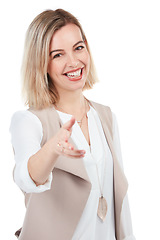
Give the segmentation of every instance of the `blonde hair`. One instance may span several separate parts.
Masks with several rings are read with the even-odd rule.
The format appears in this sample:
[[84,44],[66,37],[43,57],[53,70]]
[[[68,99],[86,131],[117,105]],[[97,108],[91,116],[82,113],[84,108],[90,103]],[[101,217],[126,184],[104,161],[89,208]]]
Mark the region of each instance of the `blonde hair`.
[[25,100],[25,104],[30,107],[39,108],[37,109],[48,107],[55,103],[59,100],[59,95],[56,89],[47,72],[48,65],[49,59],[49,50],[51,39],[55,31],[59,29],[69,23],[73,23],[79,27],[82,35],[83,40],[85,41],[86,47],[90,55],[90,67],[87,79],[83,89],[84,90],[93,88],[93,86],[98,80],[95,69],[93,61],[87,40],[83,30],[78,20],[73,15],[66,11],[62,9],[54,10],[47,10],[41,13],[33,20],[28,29],[26,35],[24,51],[22,66],[22,90],[23,96]]

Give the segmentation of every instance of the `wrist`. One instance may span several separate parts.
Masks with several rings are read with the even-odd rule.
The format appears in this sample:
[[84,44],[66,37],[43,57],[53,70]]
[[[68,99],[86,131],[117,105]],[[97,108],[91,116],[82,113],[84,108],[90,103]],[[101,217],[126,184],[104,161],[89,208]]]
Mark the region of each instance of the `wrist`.
[[58,158],[59,154],[57,150],[56,152],[56,147],[57,147],[55,142],[54,139],[55,138],[51,138],[46,144],[47,144],[47,149],[53,157],[54,158]]

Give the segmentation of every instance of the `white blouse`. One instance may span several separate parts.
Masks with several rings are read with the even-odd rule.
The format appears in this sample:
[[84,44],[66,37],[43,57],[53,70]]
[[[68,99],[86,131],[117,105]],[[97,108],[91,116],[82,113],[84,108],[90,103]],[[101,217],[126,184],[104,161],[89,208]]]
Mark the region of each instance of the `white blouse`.
[[[104,134],[100,120],[96,111],[91,105],[87,114],[88,118],[88,127],[90,139],[90,147],[78,123],[73,124],[71,137],[78,149],[84,149],[86,153],[83,159],[88,175],[92,185],[91,191],[86,205],[80,220],[74,233],[72,240],[89,240],[87,239],[96,240],[116,240],[115,236],[114,213],[113,184],[113,161],[111,153],[106,140]],[[52,172],[44,185],[36,186],[30,177],[27,166],[28,159],[41,148],[40,144],[43,137],[43,131],[41,123],[37,116],[28,111],[19,111],[13,115],[10,127],[11,136],[12,136],[11,142],[14,149],[15,155],[16,167],[14,173],[14,179],[17,185],[25,192],[42,192],[50,189],[52,180]],[[122,219],[125,223],[125,230],[126,236],[125,240],[135,240],[135,239],[132,233],[132,227],[128,199],[126,195],[122,208]],[[101,221],[97,215],[99,197],[101,196],[98,178],[99,174],[100,183],[102,187],[103,194],[107,201],[108,208],[106,217],[104,222]],[[112,113],[113,117],[113,138],[115,151],[120,164],[123,169],[119,137],[118,128],[115,114]],[[57,110],[60,118],[63,124],[71,119],[71,115]],[[98,176],[97,174],[96,163],[98,168]],[[104,159],[104,155],[108,156]],[[105,155],[104,153],[104,146],[105,147]]]

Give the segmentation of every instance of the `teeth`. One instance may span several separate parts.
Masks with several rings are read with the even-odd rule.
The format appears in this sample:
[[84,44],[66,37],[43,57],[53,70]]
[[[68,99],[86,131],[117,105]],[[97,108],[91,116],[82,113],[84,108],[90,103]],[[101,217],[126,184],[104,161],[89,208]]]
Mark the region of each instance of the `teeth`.
[[80,69],[75,72],[67,73],[66,75],[69,77],[79,77],[81,73],[81,69]]

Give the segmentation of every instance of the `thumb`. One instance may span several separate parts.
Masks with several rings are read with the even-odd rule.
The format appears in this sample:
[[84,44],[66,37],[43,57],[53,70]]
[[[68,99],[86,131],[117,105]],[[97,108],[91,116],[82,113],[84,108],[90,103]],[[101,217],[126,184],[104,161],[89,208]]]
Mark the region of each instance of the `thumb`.
[[63,125],[62,127],[67,130],[70,131],[75,122],[75,118],[73,115],[70,120]]

